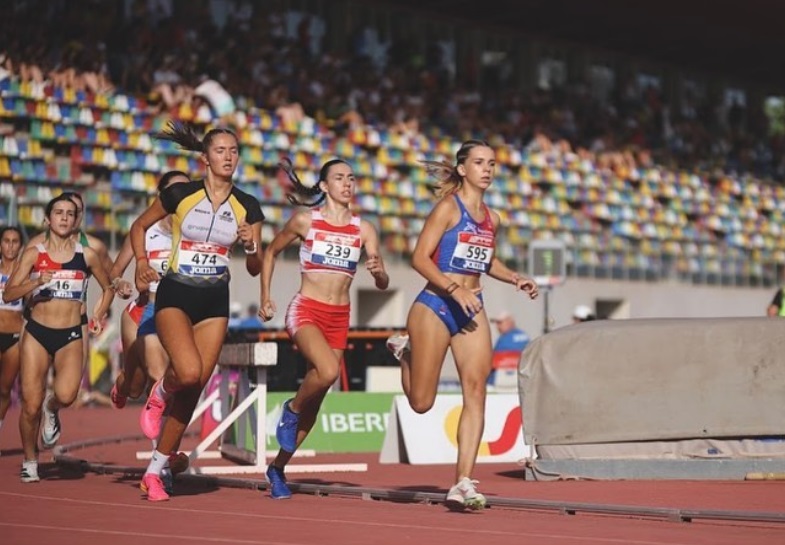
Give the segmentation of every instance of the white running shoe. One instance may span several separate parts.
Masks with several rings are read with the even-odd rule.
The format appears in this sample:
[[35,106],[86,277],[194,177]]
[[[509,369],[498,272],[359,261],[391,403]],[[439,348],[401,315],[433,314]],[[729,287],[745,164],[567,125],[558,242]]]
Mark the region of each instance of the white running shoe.
[[400,361],[406,352],[410,352],[410,344],[409,335],[405,334],[395,334],[387,339],[386,346],[393,354],[396,359]]
[[55,446],[59,439],[61,434],[61,426],[58,411],[53,411],[49,409],[49,404],[53,394],[48,394],[45,398],[42,408],[42,421],[41,435],[42,445],[45,449],[49,449]]
[[476,486],[478,481],[469,479],[468,477],[464,477],[450,489],[446,497],[446,502],[449,507],[453,507],[466,508],[474,510],[480,510],[484,508],[486,504],[486,499],[484,495],[477,491]]
[[36,459],[31,461],[23,461],[22,466],[20,473],[20,478],[23,483],[39,482],[40,480],[38,473],[38,463]]

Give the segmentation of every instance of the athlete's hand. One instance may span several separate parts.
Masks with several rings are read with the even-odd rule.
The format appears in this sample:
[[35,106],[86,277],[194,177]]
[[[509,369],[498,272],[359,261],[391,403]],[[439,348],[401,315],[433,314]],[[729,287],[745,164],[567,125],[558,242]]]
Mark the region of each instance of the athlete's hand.
[[103,330],[102,321],[93,316],[88,323],[88,331],[95,336],[99,335]]
[[261,319],[266,322],[273,318],[277,310],[276,306],[274,301],[268,299],[263,301],[260,307],[258,314]]
[[40,275],[37,280],[38,286],[43,286],[50,283],[52,279],[53,275],[53,271],[49,270],[45,270],[40,273]]
[[117,296],[124,300],[129,299],[133,293],[133,286],[129,281],[124,279],[118,278],[113,283],[113,287]]
[[371,275],[375,278],[385,273],[381,260],[378,255],[367,256],[366,263],[366,268]]
[[522,291],[525,293],[527,293],[532,300],[536,298],[539,293],[539,289],[535,281],[529,277],[521,276],[516,274],[513,276],[512,283],[516,287],[516,291]]
[[159,275],[149,264],[146,260],[141,260],[136,263],[135,279],[135,283],[138,291],[142,292],[148,290],[149,284],[159,280]]
[[472,317],[482,311],[483,304],[479,296],[482,289],[483,288],[479,287],[472,289],[468,289],[460,286],[452,292],[451,297],[459,304],[466,314],[467,316]]
[[244,248],[249,248],[253,243],[253,230],[250,224],[244,221],[238,226],[237,235]]

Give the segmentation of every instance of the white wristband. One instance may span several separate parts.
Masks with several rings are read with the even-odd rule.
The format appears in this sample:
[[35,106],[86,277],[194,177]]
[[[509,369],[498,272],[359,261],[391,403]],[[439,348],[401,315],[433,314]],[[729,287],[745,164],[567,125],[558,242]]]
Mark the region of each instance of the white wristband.
[[256,254],[258,249],[256,241],[253,241],[253,243],[251,249],[249,249],[244,246],[243,249],[245,254],[247,255],[251,255]]

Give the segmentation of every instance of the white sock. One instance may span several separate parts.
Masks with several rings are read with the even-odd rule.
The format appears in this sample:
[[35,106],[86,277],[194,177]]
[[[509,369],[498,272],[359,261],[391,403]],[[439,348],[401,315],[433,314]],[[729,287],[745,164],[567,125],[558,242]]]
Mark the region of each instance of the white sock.
[[164,380],[162,380],[157,383],[156,388],[156,392],[162,399],[166,399],[169,395],[164,388]]
[[150,474],[160,475],[162,470],[166,464],[168,460],[168,455],[162,453],[157,450],[154,450],[149,464],[145,473]]

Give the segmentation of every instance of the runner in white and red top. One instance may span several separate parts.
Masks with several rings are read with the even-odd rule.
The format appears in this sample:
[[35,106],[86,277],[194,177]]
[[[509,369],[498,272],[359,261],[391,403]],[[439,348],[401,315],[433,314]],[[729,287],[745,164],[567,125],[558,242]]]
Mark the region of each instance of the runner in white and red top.
[[312,189],[303,186],[287,159],[281,166],[293,184],[294,192],[319,198],[310,203],[301,202],[290,193],[289,200],[294,204],[316,207],[324,203],[320,209],[300,211],[294,214],[266,249],[262,262],[260,315],[266,322],[274,317],[277,307],[270,294],[276,256],[293,242],[300,240],[301,286],[288,308],[285,321],[288,332],[308,363],[305,377],[294,398],[285,402],[276,435],[281,448],[266,472],[272,498],[288,499],[291,495],[284,476],[284,469],[295,451],[312,429],[324,396],[338,377],[348,335],[350,312],[350,289],[364,246],[367,255],[365,266],[372,276],[378,289],[386,289],[389,281],[380,253],[378,234],[373,225],[352,213],[351,208],[356,186],[355,177],[350,164],[335,158],[321,168],[318,182]]
[[12,389],[19,371],[19,339],[24,323],[22,315],[23,305],[23,300],[19,299],[6,303],[2,301],[2,294],[13,270],[16,266],[22,245],[22,235],[18,227],[7,226],[0,229],[0,428],[10,405]]

